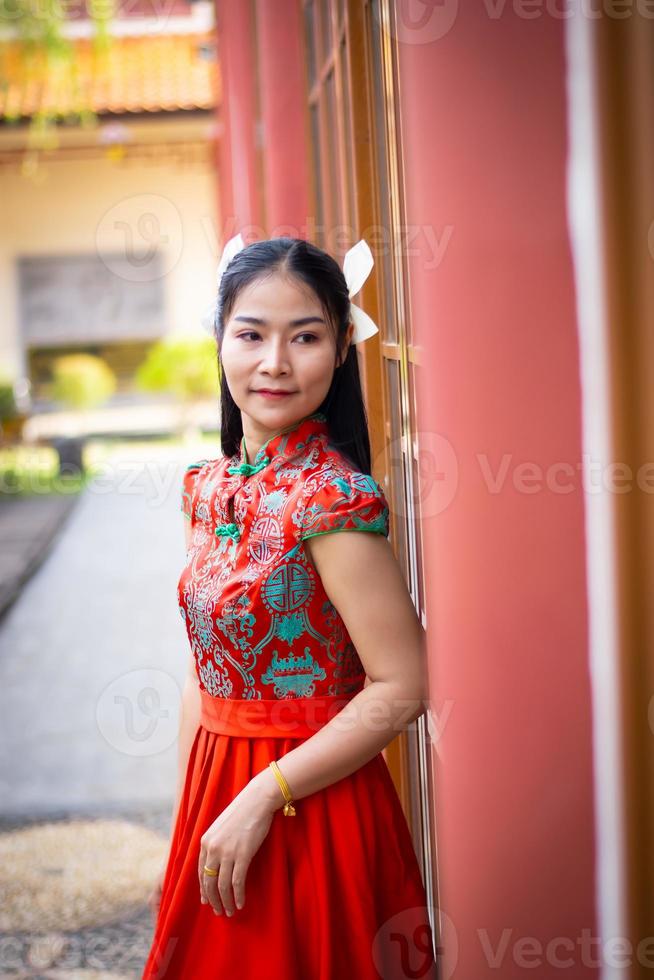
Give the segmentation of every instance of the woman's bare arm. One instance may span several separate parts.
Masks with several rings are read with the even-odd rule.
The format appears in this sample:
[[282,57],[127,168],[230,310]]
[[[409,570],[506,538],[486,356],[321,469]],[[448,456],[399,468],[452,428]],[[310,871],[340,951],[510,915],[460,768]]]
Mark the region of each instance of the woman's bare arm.
[[[423,713],[427,703],[426,638],[397,561],[386,537],[368,532],[343,531],[318,535],[305,542],[328,596],[342,617],[370,682],[339,713],[303,742],[277,760],[295,801],[321,789],[354,772],[375,756],[402,730]],[[273,809],[281,808],[285,801],[272,771],[268,767],[253,778]]]
[[199,725],[200,713],[200,693],[193,655],[191,653],[183,688],[179,731],[178,736],[178,769],[175,799],[171,821],[171,837],[175,824],[181,799],[190,752]]
[[[178,739],[178,769],[176,790],[171,825],[171,837],[175,824],[181,799],[190,752],[199,725],[200,713],[200,693],[194,655],[190,654],[183,688]],[[187,550],[190,544],[191,530],[191,521],[184,517],[185,527],[185,543]]]

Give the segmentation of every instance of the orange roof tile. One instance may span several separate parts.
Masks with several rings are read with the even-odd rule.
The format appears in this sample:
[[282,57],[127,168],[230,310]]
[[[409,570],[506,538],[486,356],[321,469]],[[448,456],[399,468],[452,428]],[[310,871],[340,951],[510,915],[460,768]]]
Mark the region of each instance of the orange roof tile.
[[114,113],[153,112],[212,108],[219,103],[219,76],[215,51],[215,39],[212,33],[113,37],[107,52],[95,51],[92,39],[76,39],[71,42],[75,50],[74,72],[57,75],[52,72],[46,78],[44,55],[40,52],[23,56],[20,41],[0,42],[0,115],[17,118],[31,116],[39,109],[64,115],[73,112],[80,103],[80,93],[89,108],[98,113],[109,112]]

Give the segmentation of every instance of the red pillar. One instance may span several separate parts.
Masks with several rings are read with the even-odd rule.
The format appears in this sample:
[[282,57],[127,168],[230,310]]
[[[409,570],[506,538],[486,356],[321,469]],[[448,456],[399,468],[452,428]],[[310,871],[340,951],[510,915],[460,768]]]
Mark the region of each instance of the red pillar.
[[[260,190],[257,179],[256,123],[257,117],[256,95],[257,89],[256,51],[250,3],[216,0],[216,12],[218,47],[222,80],[222,133],[218,149],[221,214],[222,218],[218,236],[220,244],[248,226],[262,224]],[[260,229],[258,234],[243,237],[260,237]]]
[[295,0],[256,0],[260,88],[261,134],[264,150],[262,165],[266,231],[269,236],[285,234],[300,237],[306,237],[306,219],[309,209],[308,140],[306,128],[307,104],[303,45],[302,5]]
[[[507,4],[500,18],[485,4],[460,4],[452,24],[430,34],[430,16],[408,24],[399,43],[401,106],[407,216],[412,324],[425,357],[419,372],[420,436],[424,449],[436,448],[434,489],[423,503],[431,694],[437,724],[443,725],[435,774],[438,846],[445,972],[462,980],[548,978],[597,976],[597,944],[583,952],[584,931],[597,938],[595,911],[593,782],[584,543],[584,499],[580,481],[581,437],[579,366],[573,275],[566,214],[566,109],[563,19],[518,17]],[[396,4],[399,19],[408,5]]]

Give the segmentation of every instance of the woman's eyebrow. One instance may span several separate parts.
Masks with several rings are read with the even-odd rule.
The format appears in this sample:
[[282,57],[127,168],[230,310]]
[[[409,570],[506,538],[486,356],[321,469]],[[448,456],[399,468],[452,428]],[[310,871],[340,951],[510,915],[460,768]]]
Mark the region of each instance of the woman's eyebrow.
[[[299,318],[288,322],[291,327],[303,326],[312,323],[320,323],[325,324],[325,320],[321,317],[315,316],[307,316],[309,317]],[[260,318],[243,315],[236,315],[234,320],[260,326],[268,326],[268,321]]]

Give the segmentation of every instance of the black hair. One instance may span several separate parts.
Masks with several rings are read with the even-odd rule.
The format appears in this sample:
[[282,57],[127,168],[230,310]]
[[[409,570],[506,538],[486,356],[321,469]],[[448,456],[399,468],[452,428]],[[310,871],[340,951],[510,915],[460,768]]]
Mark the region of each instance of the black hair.
[[336,341],[335,369],[331,385],[322,403],[314,410],[326,416],[330,442],[362,472],[371,475],[371,455],[368,426],[355,345],[351,342],[343,363],[337,366],[336,362],[342,355],[350,313],[350,303],[347,284],[342,270],[333,257],[305,239],[279,237],[250,243],[233,257],[222,274],[219,290],[214,326],[218,349],[221,403],[221,450],[229,458],[238,452],[243,434],[241,414],[229,390],[220,359],[224,327],[240,291],[258,278],[276,272],[294,277],[309,286],[319,301]]

